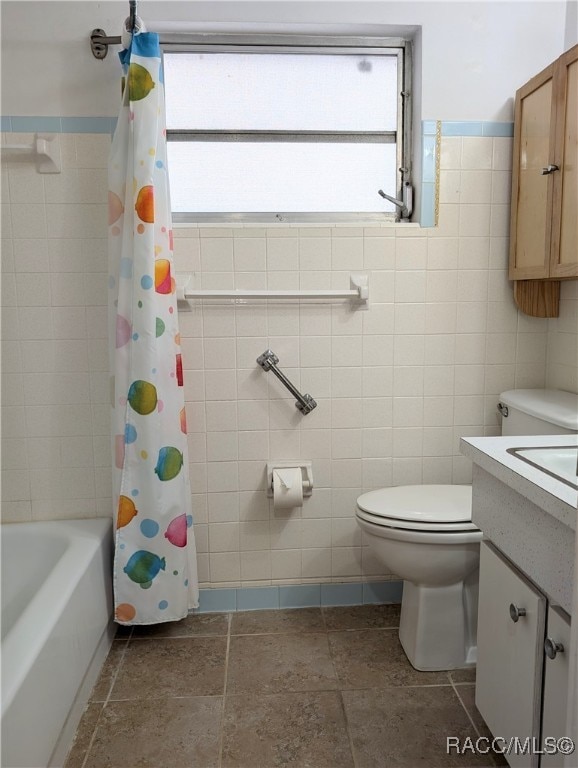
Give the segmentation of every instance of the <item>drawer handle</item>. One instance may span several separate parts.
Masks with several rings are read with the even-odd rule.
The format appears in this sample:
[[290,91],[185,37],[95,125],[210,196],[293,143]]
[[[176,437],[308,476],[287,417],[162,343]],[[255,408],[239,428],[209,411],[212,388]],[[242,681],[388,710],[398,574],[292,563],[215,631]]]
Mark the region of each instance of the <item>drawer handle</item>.
[[515,605],[512,602],[509,607],[509,612],[511,620],[515,623],[519,622],[520,617],[526,616],[526,608],[520,608]]
[[564,653],[564,648],[563,644],[556,641],[550,638],[546,638],[544,645],[544,649],[547,656],[551,659],[555,659],[558,653]]
[[554,164],[550,164],[546,167],[543,167],[541,173],[543,175],[548,175],[554,172],[555,171],[559,170],[559,166]]

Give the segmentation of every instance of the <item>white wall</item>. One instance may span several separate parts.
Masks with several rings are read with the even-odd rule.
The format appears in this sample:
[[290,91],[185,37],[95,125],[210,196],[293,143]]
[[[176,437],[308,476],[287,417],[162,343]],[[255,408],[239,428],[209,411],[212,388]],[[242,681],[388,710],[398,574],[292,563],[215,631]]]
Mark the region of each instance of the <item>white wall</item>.
[[[427,119],[458,120],[512,120],[512,97],[517,87],[563,52],[572,15],[565,0],[540,2],[290,2],[267,0],[262,2],[140,2],[139,11],[151,30],[186,28],[198,30],[278,29],[287,24],[299,31],[314,25],[327,31],[385,33],[389,25],[421,26],[423,51],[422,92],[422,118]],[[127,2],[2,2],[2,115],[115,116],[118,93],[118,64],[112,48],[104,62],[95,60],[89,50],[88,35],[97,26],[116,36],[127,13]]]
[[564,46],[565,51],[578,43],[578,0],[567,0],[566,9],[566,24]]

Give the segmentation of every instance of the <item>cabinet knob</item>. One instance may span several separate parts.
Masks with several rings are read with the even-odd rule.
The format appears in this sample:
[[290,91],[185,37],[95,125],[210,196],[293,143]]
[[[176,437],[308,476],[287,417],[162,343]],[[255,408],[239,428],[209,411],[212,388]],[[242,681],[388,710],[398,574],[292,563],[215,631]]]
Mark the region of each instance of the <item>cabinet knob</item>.
[[511,620],[515,623],[517,623],[520,617],[526,616],[526,608],[520,608],[515,605],[512,602],[509,607],[509,612]]
[[548,175],[554,172],[555,171],[559,170],[559,166],[554,164],[550,164],[547,166],[542,168],[541,174],[544,175]]
[[544,645],[544,649],[547,656],[551,659],[555,659],[558,653],[564,653],[564,648],[563,644],[556,641],[551,638],[546,638]]

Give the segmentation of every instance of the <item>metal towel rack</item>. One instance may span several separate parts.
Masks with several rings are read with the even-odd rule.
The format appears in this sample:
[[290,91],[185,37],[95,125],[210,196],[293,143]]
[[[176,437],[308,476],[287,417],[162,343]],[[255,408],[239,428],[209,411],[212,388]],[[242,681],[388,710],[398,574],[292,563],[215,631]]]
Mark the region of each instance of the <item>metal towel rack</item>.
[[276,367],[279,362],[279,359],[272,350],[268,349],[257,358],[256,362],[266,371],[272,371],[275,375],[293,395],[297,399],[295,406],[305,415],[311,412],[317,406],[317,402],[308,394],[301,394],[297,389],[280,370]]

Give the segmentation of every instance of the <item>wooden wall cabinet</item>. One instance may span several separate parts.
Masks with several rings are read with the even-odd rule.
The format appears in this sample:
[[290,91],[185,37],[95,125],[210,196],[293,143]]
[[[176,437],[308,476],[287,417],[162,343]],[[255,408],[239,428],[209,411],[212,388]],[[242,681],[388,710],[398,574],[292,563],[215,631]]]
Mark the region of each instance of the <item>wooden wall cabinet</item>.
[[[523,86],[516,92],[511,214],[509,278],[518,281],[514,290],[517,303],[524,311],[541,316],[554,316],[558,314],[556,306],[560,279],[578,279],[578,45],[571,49]],[[540,307],[541,300],[546,306]]]

